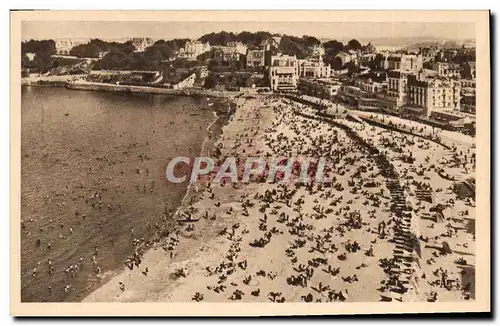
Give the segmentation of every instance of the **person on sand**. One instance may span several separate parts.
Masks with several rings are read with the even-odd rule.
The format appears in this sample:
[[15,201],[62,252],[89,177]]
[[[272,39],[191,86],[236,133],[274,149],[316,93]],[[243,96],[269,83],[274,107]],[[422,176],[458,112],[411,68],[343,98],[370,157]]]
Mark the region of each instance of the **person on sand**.
[[385,221],[381,221],[378,225],[378,231],[379,237],[383,239],[384,237],[385,239],[386,233],[385,231],[386,225]]

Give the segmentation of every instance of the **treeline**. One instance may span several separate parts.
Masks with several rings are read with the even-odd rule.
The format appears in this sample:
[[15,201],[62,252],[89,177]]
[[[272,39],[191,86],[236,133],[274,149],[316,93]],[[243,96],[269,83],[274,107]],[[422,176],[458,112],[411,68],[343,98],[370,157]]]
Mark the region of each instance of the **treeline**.
[[[235,34],[237,33],[222,31],[217,33],[212,33],[201,36],[198,40],[204,43],[208,42],[213,46],[225,46],[230,42],[240,42],[251,48],[257,47],[263,44],[263,42],[271,38],[275,35],[268,32],[260,31],[254,33],[246,31]],[[280,42],[274,50],[284,53],[284,54],[295,55],[300,58],[304,58],[312,54],[312,47],[321,44],[321,41],[314,37],[305,35],[301,37],[297,37],[289,35],[283,35]]]
[[353,39],[348,42],[345,46],[342,42],[335,40],[328,41],[324,43],[323,44],[323,45],[325,49],[325,54],[330,55],[336,55],[340,52],[342,51],[347,52],[351,50],[357,51],[359,50],[363,51],[368,45],[366,46],[362,46],[359,41],[355,40],[357,39]]
[[175,39],[170,41],[160,40],[146,48],[144,52],[134,52],[134,50],[127,46],[114,47],[101,59],[95,62],[93,69],[100,70],[158,70],[162,62],[166,60],[172,59],[179,50],[184,47],[188,39]]
[[42,40],[40,41],[36,40],[32,40],[25,42],[21,43],[21,54],[32,53],[44,55],[51,55],[55,53],[56,52],[56,48],[55,41],[53,40]]
[[332,68],[336,70],[343,69],[351,69],[353,65],[348,63],[346,67],[342,66],[342,61],[338,58],[336,58],[337,54],[341,52],[347,52],[351,50],[356,51],[365,51],[371,45],[362,46],[360,42],[355,39],[351,39],[345,46],[342,42],[335,40],[331,40],[322,44],[325,49],[325,54],[324,59],[325,63],[330,64]]
[[[190,40],[186,39],[160,40],[146,48],[144,52],[137,52],[132,40],[123,43],[115,42],[109,42],[98,39],[92,39],[88,43],[75,46],[70,50],[70,54],[79,58],[101,58],[94,63],[93,69],[102,70],[159,70],[162,62],[172,60],[180,50]],[[39,41],[31,40],[22,44],[22,67],[35,71],[45,72],[54,67],[54,60],[50,57],[57,52],[54,40],[45,40]],[[201,42],[224,46],[231,42],[236,41],[245,44],[251,48],[260,46],[275,35],[264,31],[259,31],[254,33],[246,31],[235,33],[223,31],[216,33],[206,34],[199,38]],[[280,42],[272,51],[274,53],[279,52],[290,55],[294,55],[300,59],[312,56],[314,47],[320,45],[321,41],[315,37],[306,35],[299,37],[288,35],[282,35]],[[358,50],[365,50],[367,46],[363,46],[354,39],[345,44],[334,39],[322,44],[325,49],[324,61],[329,64],[335,69],[341,69],[341,61],[334,57],[341,51]],[[213,50],[200,56],[197,63],[203,62],[208,63],[212,71],[217,71],[220,65],[227,70],[226,64],[216,62],[213,58]],[[229,63],[229,70],[235,71],[243,69],[245,65],[245,59],[243,55],[240,61]],[[27,53],[34,53],[33,61],[28,58]]]
[[202,36],[197,40],[204,43],[208,42],[212,45],[225,46],[230,42],[240,42],[249,46],[258,46],[262,44],[266,40],[272,37],[271,33],[263,31],[259,31],[255,33],[244,31],[237,34],[232,32],[220,31],[222,32],[206,34]]
[[130,53],[135,51],[135,47],[131,41],[123,42],[125,43],[113,42],[109,42],[98,39],[92,39],[87,43],[78,45],[72,48],[69,53],[70,55],[82,58],[99,58],[102,53],[108,52],[114,50],[118,50],[126,53]]
[[279,44],[278,49],[281,53],[289,55],[294,55],[298,57],[296,58],[302,59],[313,54],[313,47],[321,44],[321,41],[314,37],[305,35],[301,37],[297,37],[288,35],[283,35]]
[[[51,68],[52,68],[52,61],[51,56],[56,52],[56,48],[54,40],[31,40],[29,41],[21,43],[21,67],[24,69],[29,69],[37,72],[39,71],[44,72]],[[27,55],[35,54],[31,61]]]

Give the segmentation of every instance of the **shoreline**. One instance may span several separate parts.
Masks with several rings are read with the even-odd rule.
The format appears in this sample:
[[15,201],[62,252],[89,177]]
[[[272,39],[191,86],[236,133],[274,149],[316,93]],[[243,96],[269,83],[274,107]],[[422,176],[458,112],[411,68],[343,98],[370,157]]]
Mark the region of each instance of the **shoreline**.
[[[228,123],[234,114],[231,110],[223,114],[218,114],[217,110],[213,110],[214,117],[213,121],[209,124],[205,130],[206,135],[201,145],[201,148],[199,153],[200,157],[204,153],[210,152],[219,138],[223,135],[223,129]],[[196,199],[192,197],[197,195],[193,194],[191,184],[188,184],[185,189],[182,197],[178,203],[173,207],[175,210],[171,216],[170,221],[163,226],[167,229],[172,228],[171,222],[175,222],[175,220],[179,214],[186,206],[187,200],[196,201]],[[106,271],[107,274],[102,283],[91,291],[85,291],[80,301],[81,302],[95,291],[104,286],[109,282],[122,274],[126,267],[122,265],[114,270]],[[142,255],[144,257],[152,251],[156,250],[160,245],[158,244],[167,239],[164,237],[156,238],[156,234],[152,234],[149,240],[153,242],[153,244],[148,246],[146,241],[143,245],[146,244],[146,248],[138,247],[140,250],[145,249]],[[214,129],[218,128],[221,133],[214,133]]]
[[[190,149],[191,155],[199,155],[199,151],[210,150],[211,142],[219,136],[216,130],[224,125],[228,119],[231,111],[227,106],[234,101],[226,99],[218,98],[210,101],[214,106],[195,106],[198,113],[202,113],[204,121],[203,129],[199,129],[200,134],[199,141],[193,148],[196,151],[191,152],[191,146]],[[92,273],[92,280],[86,281],[84,285],[72,284],[75,290],[69,295],[62,299],[56,298],[52,298],[53,294],[60,295],[54,291],[50,293],[51,297],[40,296],[40,301],[59,301],[78,302],[87,295],[103,284],[108,278],[113,277],[120,268],[124,266],[123,261],[133,253],[132,249],[126,249],[123,256],[121,255],[115,257],[106,255],[101,257],[108,261],[115,261],[120,263],[107,270],[106,266],[102,266],[102,273],[96,274]],[[184,200],[190,196],[186,185],[184,185],[174,192],[175,201],[170,201],[168,205],[172,212],[181,207]],[[140,230],[138,234],[144,235],[145,239],[142,247],[147,248],[156,241],[161,240],[160,233],[153,230],[148,229],[149,234],[142,233],[140,228],[135,228]],[[169,230],[170,225],[176,222],[170,217],[164,225],[163,230]],[[34,302],[35,298],[27,297],[23,302]],[[55,260],[56,272],[63,271],[56,266],[60,263]],[[44,281],[37,278],[36,282],[42,285]],[[32,282],[31,276],[26,282],[30,282],[23,284],[28,284]],[[181,97],[177,99],[184,101]],[[211,113],[202,111],[212,111]],[[98,245],[102,245],[100,241]],[[84,272],[83,268],[80,269]],[[183,106],[177,106],[180,108]],[[30,268],[26,268],[28,271]],[[185,99],[188,100],[187,96]]]
[[[21,79],[21,86],[30,87],[28,86],[39,87],[63,87],[72,90],[99,91],[122,93],[156,94],[161,95],[184,96],[205,96],[221,98],[234,98],[240,96],[244,92],[223,92],[200,89],[189,88],[183,89],[173,89],[157,87],[126,85],[120,85],[81,81],[73,81],[62,78],[54,79],[44,79],[40,78],[35,80]],[[58,78],[62,76],[54,76]],[[69,78],[74,76],[66,76]]]
[[[161,242],[147,248],[144,252],[142,260],[144,262],[156,261],[155,265],[159,265],[167,261],[174,261],[179,257],[189,256],[190,254],[197,255],[198,244],[203,244],[215,239],[219,231],[215,232],[214,225],[209,226],[204,234],[199,237],[204,239],[199,239],[195,236],[191,236],[181,233],[180,238],[186,240],[190,239],[195,242],[187,246],[187,248],[176,248],[172,251],[168,259],[158,258],[158,254],[164,256],[167,250],[165,246],[174,237],[178,237],[179,231],[172,236],[160,239]],[[226,114],[220,115],[214,112],[217,116],[215,120],[207,127],[207,136],[202,145],[201,154],[209,152],[215,148],[218,141],[224,142],[224,130],[229,127],[238,111],[232,110]],[[190,206],[200,203],[204,198],[201,190],[188,186],[184,196],[173,214],[174,219],[185,218],[185,212]],[[92,301],[92,297],[101,290],[112,285],[110,283],[117,283],[130,273],[141,273],[138,267],[132,271],[124,267],[113,272],[106,280],[103,284],[95,289],[81,300],[81,302]],[[248,105],[253,101],[240,98],[236,100],[237,107]],[[215,228],[217,228],[219,223],[215,222]],[[165,286],[175,285],[172,283]],[[175,256],[171,254],[175,252]],[[141,269],[143,268],[141,263]]]
[[[214,117],[213,121],[209,124],[205,130],[206,136],[201,144],[201,148],[199,153],[200,157],[205,152],[210,152],[213,148],[215,143],[223,134],[223,129],[234,114],[229,111],[223,114],[218,114],[216,109],[212,110]],[[190,199],[193,201],[192,187],[189,183],[185,189],[182,197],[176,205],[174,206],[175,210],[171,216],[171,220],[163,226],[167,229],[173,227],[170,223],[175,221],[178,216],[180,211],[185,207],[186,201]],[[104,273],[106,276],[101,280],[103,281],[99,286],[95,287],[94,285],[92,291],[83,291],[82,296],[79,302],[81,302],[92,293],[122,273],[125,268],[123,265],[113,270],[109,270]],[[165,240],[165,237],[157,238],[157,234],[151,234],[142,245],[146,245],[146,249],[139,245],[136,249],[143,250],[144,248],[143,257],[149,252],[157,249],[158,244]],[[213,129],[217,127],[221,130],[219,134],[214,134]],[[153,245],[148,245],[148,241],[152,241]],[[210,140],[212,143],[207,144]]]
[[[202,143],[199,155],[201,156],[209,152],[213,149],[215,143],[223,134],[223,129],[225,125],[227,125],[234,113],[228,112],[228,114],[222,115],[219,116],[216,111],[213,111],[215,117],[213,121],[207,126],[206,131],[206,137]],[[172,217],[176,218],[186,201],[190,195],[192,190],[192,185],[190,182],[187,186],[185,193]],[[220,134],[213,135],[213,128],[217,126],[220,130]],[[207,145],[207,143],[211,139],[212,143]],[[207,146],[208,149],[204,148]]]
[[[222,129],[227,123],[231,116],[222,115],[218,115],[216,111],[213,111],[214,115],[214,119],[207,127],[205,131],[206,135],[202,143],[199,155],[203,155],[204,151],[208,151],[212,150],[213,144],[207,144],[211,139],[214,143],[222,134]],[[99,286],[95,287],[95,285],[91,291],[83,291],[83,295],[79,302],[84,301],[89,295],[105,285],[112,280],[122,274],[125,267],[122,266],[105,272],[106,276],[101,280],[103,281]],[[171,217],[173,222],[180,212],[185,206],[186,202],[192,194],[192,188],[189,183],[185,188],[183,197],[180,200],[175,206],[175,210]],[[157,245],[154,244],[146,247],[143,256],[146,256],[151,251],[157,249]],[[213,136],[213,128],[217,126],[221,129],[221,134]],[[155,235],[152,234],[149,240],[155,239]],[[160,242],[165,239],[161,238],[156,240]],[[164,225],[164,227],[168,227],[170,225]],[[142,250],[142,247],[138,248]]]

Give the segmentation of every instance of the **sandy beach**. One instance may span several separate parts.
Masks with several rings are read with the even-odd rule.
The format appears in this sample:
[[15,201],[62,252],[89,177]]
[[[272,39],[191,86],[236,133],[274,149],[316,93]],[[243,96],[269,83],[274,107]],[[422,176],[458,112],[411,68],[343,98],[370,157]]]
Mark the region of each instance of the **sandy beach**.
[[[246,184],[200,185],[187,196],[176,217],[176,225],[160,243],[140,254],[108,282],[86,297],[83,302],[185,302],[190,301],[301,302],[454,301],[474,298],[474,200],[460,199],[450,190],[454,183],[473,173],[476,166],[471,153],[474,149],[457,141],[452,151],[418,137],[397,133],[340,118],[330,121],[317,117],[315,111],[307,106],[276,97],[256,97],[240,105],[215,146],[221,151],[219,157],[235,156],[241,159],[254,156],[301,156],[328,157],[332,163],[333,182],[326,184],[273,183],[255,179]],[[445,167],[450,174],[444,179],[439,167]]]

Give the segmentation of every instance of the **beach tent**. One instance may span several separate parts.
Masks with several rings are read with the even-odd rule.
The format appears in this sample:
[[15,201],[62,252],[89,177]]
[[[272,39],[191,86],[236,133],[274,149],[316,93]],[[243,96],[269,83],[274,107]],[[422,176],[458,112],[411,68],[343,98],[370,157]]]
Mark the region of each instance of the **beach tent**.
[[449,254],[453,253],[452,252],[452,250],[448,242],[444,241],[443,240],[442,247],[442,252]]

